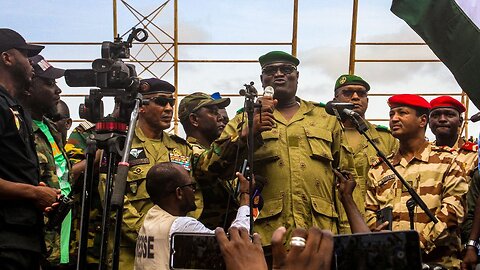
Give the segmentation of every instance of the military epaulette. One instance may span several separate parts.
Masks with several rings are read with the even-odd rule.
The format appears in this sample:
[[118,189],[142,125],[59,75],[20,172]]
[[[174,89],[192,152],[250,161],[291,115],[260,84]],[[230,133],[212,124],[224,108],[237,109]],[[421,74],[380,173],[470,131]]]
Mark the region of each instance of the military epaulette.
[[180,137],[177,135],[173,134],[169,134],[169,137],[174,141],[178,143],[184,144],[186,145],[190,145],[184,138]]
[[84,131],[86,131],[90,129],[95,127],[95,124],[90,122],[86,120],[82,121],[79,125],[83,130]]
[[470,151],[477,152],[478,150],[478,144],[474,143],[475,142],[466,141],[461,148],[462,149]]
[[244,112],[245,110],[245,108],[243,107],[239,109],[236,111],[236,114],[240,114]]
[[431,145],[431,149],[439,152],[447,152],[454,153],[456,150],[455,149],[445,145],[446,146],[438,146],[432,143]]
[[385,126],[381,125],[374,125],[376,130],[378,131],[391,132],[389,128]]

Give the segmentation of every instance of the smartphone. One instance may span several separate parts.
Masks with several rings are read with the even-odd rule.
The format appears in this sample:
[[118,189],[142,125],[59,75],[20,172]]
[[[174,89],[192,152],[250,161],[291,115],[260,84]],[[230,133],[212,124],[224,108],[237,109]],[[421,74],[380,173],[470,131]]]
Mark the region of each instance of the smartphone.
[[392,230],[392,225],[393,215],[392,210],[394,209],[390,206],[389,206],[376,211],[376,215],[377,219],[376,226],[380,226],[382,224],[386,221],[388,221],[389,222],[386,228],[383,229],[388,230]]
[[[332,269],[346,270],[357,269],[380,270],[389,269],[393,270],[408,269],[421,269],[421,257],[419,241],[419,234],[415,231],[399,231],[395,232],[384,232],[346,235],[334,235],[334,252],[332,262]],[[225,269],[225,265],[215,235],[211,234],[185,233],[174,233],[171,238],[170,269]]]
[[332,264],[332,269],[346,270],[355,269],[366,269],[373,270],[388,269],[392,270],[409,269],[422,269],[419,236],[417,232],[413,231],[396,231],[346,235],[338,235],[334,236],[334,252]]
[[226,269],[224,261],[216,238],[214,234],[192,233],[175,233],[171,236],[170,259],[170,269]]

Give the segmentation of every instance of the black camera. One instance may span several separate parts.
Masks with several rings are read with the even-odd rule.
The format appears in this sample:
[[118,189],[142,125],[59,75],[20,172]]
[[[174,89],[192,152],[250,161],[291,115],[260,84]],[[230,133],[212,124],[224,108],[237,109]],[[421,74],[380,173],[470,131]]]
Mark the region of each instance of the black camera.
[[147,40],[148,34],[144,29],[138,28],[132,28],[132,31],[126,41],[122,41],[122,37],[117,37],[114,42],[106,41],[102,42],[101,54],[102,58],[94,60],[92,64],[92,69],[70,69],[65,71],[65,80],[67,84],[72,87],[99,87],[91,90],[89,96],[85,97],[85,103],[80,105],[79,111],[80,117],[91,122],[97,123],[103,119],[103,103],[102,98],[105,96],[115,97],[115,107],[117,111],[113,117],[115,122],[128,123],[130,114],[133,107],[133,101],[138,93],[139,80],[133,64],[126,64],[121,59],[129,58],[133,40],[143,42]]

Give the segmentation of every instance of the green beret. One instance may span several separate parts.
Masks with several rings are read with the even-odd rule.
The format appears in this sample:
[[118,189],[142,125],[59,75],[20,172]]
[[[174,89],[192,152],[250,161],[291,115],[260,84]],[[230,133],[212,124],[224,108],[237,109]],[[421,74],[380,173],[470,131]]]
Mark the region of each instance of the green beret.
[[202,107],[214,105],[218,106],[218,108],[223,108],[227,107],[230,103],[230,98],[224,98],[214,99],[210,95],[201,92],[197,92],[186,96],[181,100],[178,110],[179,119],[182,121],[186,121],[189,117],[190,114],[196,111]]
[[341,75],[336,81],[334,90],[336,90],[341,87],[347,85],[361,85],[365,87],[367,92],[368,90],[369,92],[370,88],[369,84],[360,77],[355,75],[343,74],[345,75]]
[[282,51],[272,51],[268,53],[259,57],[259,62],[262,68],[263,66],[270,64],[280,62],[285,62],[290,63],[296,66],[298,66],[300,62],[296,57],[292,56],[292,55]]

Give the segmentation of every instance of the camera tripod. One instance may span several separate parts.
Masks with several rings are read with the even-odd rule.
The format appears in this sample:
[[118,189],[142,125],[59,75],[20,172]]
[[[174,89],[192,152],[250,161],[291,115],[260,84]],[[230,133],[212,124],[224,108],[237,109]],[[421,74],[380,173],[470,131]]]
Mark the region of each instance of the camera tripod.
[[[128,159],[139,110],[140,105],[142,102],[142,95],[138,93],[134,100],[135,104],[131,114],[127,133],[127,124],[116,122],[102,122],[98,123],[96,129],[102,131],[87,140],[87,149],[86,154],[87,166],[85,170],[82,194],[82,200],[79,249],[77,260],[77,270],[83,270],[86,266],[89,216],[91,205],[92,184],[94,176],[94,162],[97,149],[103,149],[106,156],[106,164],[107,171],[105,183],[104,205],[102,219],[102,229],[99,270],[103,270],[107,268],[108,235],[111,230],[111,210],[115,211],[114,241],[113,254],[113,269],[118,269],[121,229],[123,214],[123,206],[127,175],[129,168]],[[117,163],[120,156],[121,160]]]

